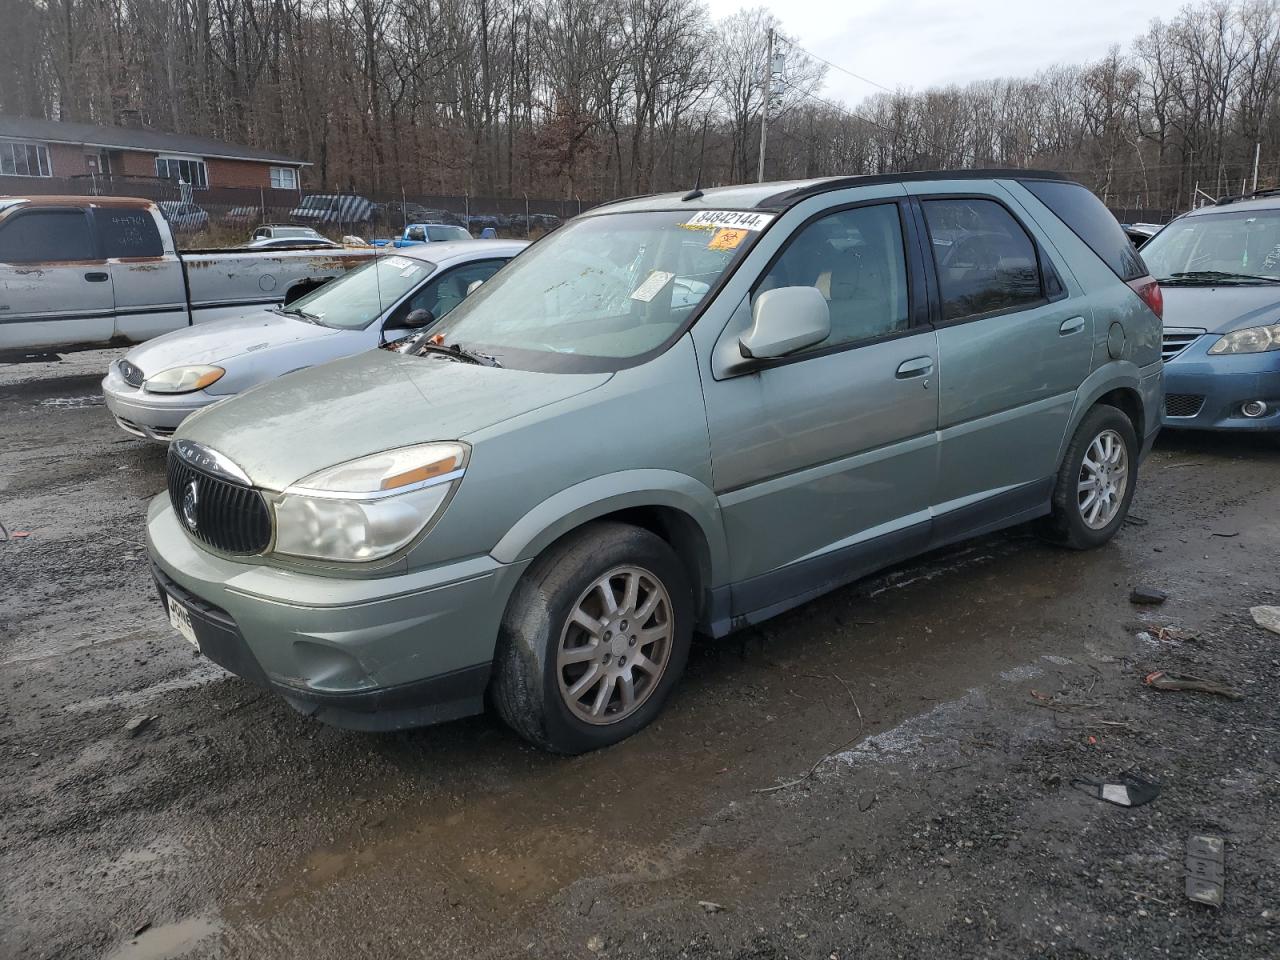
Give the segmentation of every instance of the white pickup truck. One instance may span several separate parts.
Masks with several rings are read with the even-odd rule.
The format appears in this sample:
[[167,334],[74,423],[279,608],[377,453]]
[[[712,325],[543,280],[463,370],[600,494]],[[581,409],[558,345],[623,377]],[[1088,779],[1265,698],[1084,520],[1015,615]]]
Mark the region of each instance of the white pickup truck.
[[79,348],[138,342],[200,322],[239,315],[263,306],[288,302],[373,257],[372,249],[204,250],[179,254],[164,216],[152,201],[128,197],[0,197],[0,352]]

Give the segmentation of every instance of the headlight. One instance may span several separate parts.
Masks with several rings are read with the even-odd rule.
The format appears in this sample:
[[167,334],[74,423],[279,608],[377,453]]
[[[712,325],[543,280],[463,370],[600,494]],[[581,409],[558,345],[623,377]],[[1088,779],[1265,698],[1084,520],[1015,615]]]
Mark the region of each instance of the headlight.
[[143,386],[146,392],[176,394],[192,392],[203,389],[214,383],[224,375],[225,371],[222,367],[207,365],[192,365],[167,369],[146,380]]
[[276,528],[275,553],[307,558],[343,562],[371,561],[389,555],[410,542],[434,520],[464,472],[469,447],[460,443],[427,443],[376,454],[319,471],[285,490],[275,502]]
[[1222,336],[1208,351],[1209,355],[1232,354],[1249,354],[1276,350],[1280,350],[1280,324],[1269,325],[1237,330]]

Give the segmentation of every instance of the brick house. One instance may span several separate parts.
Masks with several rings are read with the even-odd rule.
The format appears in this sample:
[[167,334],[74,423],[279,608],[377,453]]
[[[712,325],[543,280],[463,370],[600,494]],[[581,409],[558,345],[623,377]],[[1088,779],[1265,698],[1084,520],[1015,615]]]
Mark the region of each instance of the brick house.
[[[55,180],[65,187],[68,181],[87,183],[94,177],[152,178],[156,180],[181,180],[197,191],[213,188],[245,188],[299,192],[301,168],[310,164],[272,152],[184,134],[166,133],[138,126],[105,126],[0,115],[0,194],[47,193]],[[91,192],[88,187],[70,192]]]

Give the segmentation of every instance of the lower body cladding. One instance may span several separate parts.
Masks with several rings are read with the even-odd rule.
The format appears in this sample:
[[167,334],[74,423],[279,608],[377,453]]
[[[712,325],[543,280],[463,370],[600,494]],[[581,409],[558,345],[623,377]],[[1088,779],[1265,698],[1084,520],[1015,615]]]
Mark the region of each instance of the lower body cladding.
[[527,564],[501,564],[487,556],[391,577],[353,579],[319,576],[219,558],[195,546],[180,526],[166,495],[153,500],[147,522],[147,539],[166,615],[209,659],[242,678],[282,695],[295,709],[336,726],[365,731],[394,730],[440,722],[482,712],[499,628],[508,596]]
[[126,383],[115,370],[115,366],[103,381],[102,386],[106,406],[121,429],[132,435],[157,442],[168,443],[179,425],[190,415],[224,398],[200,392],[184,394],[149,394]]
[[1257,354],[1213,357],[1205,356],[1179,356],[1165,365],[1165,427],[1172,428],[1235,431],[1280,431],[1280,351]]

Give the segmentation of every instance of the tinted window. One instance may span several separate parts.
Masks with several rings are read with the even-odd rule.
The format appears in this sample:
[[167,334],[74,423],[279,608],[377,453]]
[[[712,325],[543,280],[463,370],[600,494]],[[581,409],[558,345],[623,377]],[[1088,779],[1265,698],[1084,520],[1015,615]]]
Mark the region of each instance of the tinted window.
[[84,212],[79,210],[28,211],[18,215],[0,228],[0,262],[19,263],[34,263],[60,261],[85,261],[97,259],[92,238]]
[[1044,299],[1035,247],[1024,229],[1001,204],[991,200],[958,198],[926,201],[922,204],[928,226],[941,291],[943,319],[948,321],[1031,305]]
[[884,204],[841,211],[810,223],[794,237],[757,287],[754,296],[771,289],[792,286],[811,286],[817,288],[828,302],[831,320],[831,335],[808,351],[867,340],[904,330],[909,326],[908,289],[902,230],[896,204]]
[[1100,200],[1084,186],[1075,183],[1051,181],[1021,181],[1022,185],[1031,192],[1057,216],[1083,241],[1123,280],[1133,280],[1147,275],[1147,269],[1142,258],[1134,248],[1115,218]]
[[115,258],[158,257],[164,254],[160,234],[151,215],[147,211],[99,209],[95,211],[95,220],[98,225],[105,256]]

